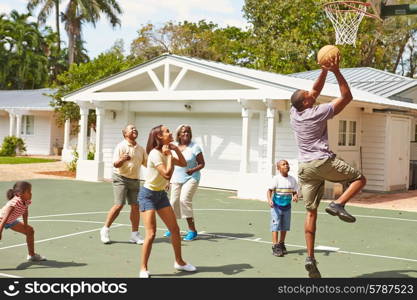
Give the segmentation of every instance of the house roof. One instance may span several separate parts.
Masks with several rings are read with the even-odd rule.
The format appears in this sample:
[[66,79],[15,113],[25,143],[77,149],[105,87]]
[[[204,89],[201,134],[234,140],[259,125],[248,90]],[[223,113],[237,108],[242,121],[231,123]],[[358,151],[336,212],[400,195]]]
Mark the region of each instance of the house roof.
[[[357,88],[366,91],[388,98],[394,98],[394,96],[409,89],[417,86],[417,80],[410,78],[368,67],[359,67],[357,68],[342,68],[341,71],[346,80],[351,87]],[[306,79],[315,80],[318,76],[320,72],[320,69],[310,71],[291,74],[289,76]],[[337,80],[331,71],[326,78],[326,82],[331,83],[337,83]]]
[[0,109],[14,109],[37,110],[43,110],[50,111],[55,110],[48,104],[51,102],[52,98],[44,94],[50,94],[55,91],[51,89],[45,88],[44,89],[26,90],[0,90]]
[[[318,74],[311,74],[311,76],[302,75],[296,76],[296,74],[288,75],[284,75],[276,73],[258,70],[201,59],[175,55],[171,54],[164,54],[137,66],[91,84],[65,95],[64,99],[68,101],[77,101],[77,96],[86,93],[89,97],[104,84],[109,83],[114,80],[119,80],[123,77],[142,68],[151,68],[153,64],[160,66],[163,62],[175,64],[175,63],[184,64],[200,68],[202,71],[206,70],[213,71],[220,76],[225,75],[253,82],[264,87],[262,95],[266,98],[271,99],[277,99],[277,90],[283,91],[281,95],[286,95],[286,100],[290,98],[292,92],[298,89],[311,89]],[[417,110],[417,104],[394,100],[390,99],[385,96],[353,86],[351,89],[354,100],[360,102],[376,104],[380,106],[389,106],[405,108]],[[340,97],[340,91],[339,86],[334,82],[329,81],[323,88],[321,95],[326,97]],[[402,90],[409,88],[408,86]],[[387,72],[382,72],[388,74]]]

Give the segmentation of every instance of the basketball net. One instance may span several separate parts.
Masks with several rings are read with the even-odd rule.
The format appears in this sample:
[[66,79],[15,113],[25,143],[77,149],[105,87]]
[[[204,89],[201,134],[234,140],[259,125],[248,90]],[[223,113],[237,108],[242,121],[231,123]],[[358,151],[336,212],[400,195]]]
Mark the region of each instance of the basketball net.
[[324,9],[327,16],[331,21],[336,32],[336,44],[340,45],[345,44],[349,44],[355,46],[359,25],[365,15],[369,15],[366,11],[369,5],[369,4],[365,2],[351,1],[342,1],[338,2],[331,2],[324,4]]

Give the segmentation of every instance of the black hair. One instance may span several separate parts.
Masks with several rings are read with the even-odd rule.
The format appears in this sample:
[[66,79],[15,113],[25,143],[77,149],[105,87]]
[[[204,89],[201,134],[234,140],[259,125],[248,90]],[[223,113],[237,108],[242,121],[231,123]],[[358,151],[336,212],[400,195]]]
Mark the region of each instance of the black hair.
[[305,98],[304,96],[304,92],[306,91],[298,89],[292,94],[291,99],[291,103],[293,107],[294,107],[299,111],[301,110],[303,106],[303,102]]
[[7,196],[8,200],[10,200],[15,196],[19,194],[21,194],[31,189],[31,187],[32,187],[30,183],[25,181],[19,181],[14,184],[13,188],[8,190],[7,192]]
[[148,139],[146,149],[147,154],[149,154],[150,153],[152,149],[157,148],[157,149],[161,149],[163,145],[161,141],[158,137],[158,135],[160,135],[162,131],[162,126],[164,125],[158,125],[151,129]]

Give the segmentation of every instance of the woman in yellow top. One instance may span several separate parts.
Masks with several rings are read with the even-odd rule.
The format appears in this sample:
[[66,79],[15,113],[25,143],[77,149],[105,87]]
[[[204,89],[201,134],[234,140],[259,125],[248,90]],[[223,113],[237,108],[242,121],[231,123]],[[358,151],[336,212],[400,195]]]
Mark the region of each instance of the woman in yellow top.
[[[175,165],[183,167],[187,166],[186,161],[178,147],[171,143],[173,139],[172,135],[167,127],[162,124],[153,128],[149,135],[146,150],[148,154],[147,167],[147,172],[144,185],[139,194],[139,205],[142,219],[144,223],[146,236],[143,244],[141,262],[139,277],[147,279],[150,275],[148,268],[148,262],[150,255],[152,246],[156,233],[156,211],[171,233],[171,240],[175,255],[174,269],[191,272],[196,271],[196,268],[182,259],[181,250],[181,241],[179,227],[177,223],[175,215],[168,198],[166,190],[174,170]],[[174,157],[171,150],[175,152],[178,158]]]

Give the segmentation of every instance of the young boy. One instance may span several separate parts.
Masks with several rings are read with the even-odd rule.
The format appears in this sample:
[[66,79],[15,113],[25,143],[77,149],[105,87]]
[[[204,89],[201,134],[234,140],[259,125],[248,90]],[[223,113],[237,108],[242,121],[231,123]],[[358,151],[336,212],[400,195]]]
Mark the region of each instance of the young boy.
[[[267,193],[268,202],[271,209],[271,220],[272,242],[273,243],[272,250],[272,254],[281,257],[288,253],[287,252],[284,242],[285,242],[286,233],[290,230],[291,212],[291,201],[298,202],[298,196],[297,194],[298,186],[296,179],[287,173],[290,171],[289,163],[285,160],[280,160],[277,164],[277,170],[280,172],[275,176],[273,178]],[[278,232],[280,232],[280,237],[278,233]]]

